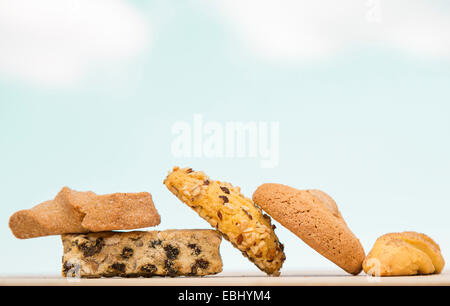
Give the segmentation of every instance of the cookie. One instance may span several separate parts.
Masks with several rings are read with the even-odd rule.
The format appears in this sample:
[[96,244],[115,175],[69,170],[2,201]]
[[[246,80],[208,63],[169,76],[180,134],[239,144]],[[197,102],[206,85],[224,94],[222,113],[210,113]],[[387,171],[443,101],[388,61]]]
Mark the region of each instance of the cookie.
[[365,255],[363,248],[359,241],[346,224],[334,200],[327,194],[319,190],[300,190],[280,184],[263,184],[257,188],[253,195],[253,201],[272,217],[300,238],[307,244],[321,254],[349,273],[356,275],[360,273],[362,269],[362,265]]
[[415,232],[404,232],[400,233],[390,233],[382,236],[377,239],[372,249],[363,262],[363,268],[366,274],[373,276],[400,276],[426,274],[440,273],[445,265],[439,246],[427,235]]
[[160,224],[160,217],[154,206],[151,195],[147,192],[135,193],[118,193],[103,195],[97,195],[91,191],[83,192],[74,191],[65,186],[52,200],[41,203],[30,209],[18,211],[10,217],[9,225],[14,235],[18,238],[23,239],[51,235],[57,235],[67,233],[80,233],[106,231],[120,229],[133,229],[154,226]]
[[270,217],[262,213],[261,209],[254,205],[252,201],[241,194],[239,187],[235,187],[228,183],[213,180],[200,171],[194,171],[190,168],[181,169],[175,166],[164,181],[168,189],[183,202],[193,209],[216,229],[260,269],[270,275],[278,275],[285,258],[282,245],[275,234]]
[[101,277],[112,277],[116,276],[124,277],[179,276],[200,276],[218,273],[222,271],[222,262],[219,251],[221,241],[221,237],[215,230],[167,230],[160,231],[105,232],[82,234],[68,234],[62,235],[64,254],[62,260],[62,275],[66,277],[96,278]]

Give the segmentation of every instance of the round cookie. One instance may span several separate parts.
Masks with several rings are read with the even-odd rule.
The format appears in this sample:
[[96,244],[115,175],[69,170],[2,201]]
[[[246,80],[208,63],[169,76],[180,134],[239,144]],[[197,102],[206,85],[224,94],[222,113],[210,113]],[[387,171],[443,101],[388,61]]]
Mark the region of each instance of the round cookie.
[[270,183],[259,186],[253,195],[253,201],[272,217],[300,238],[311,247],[324,256],[349,273],[356,275],[360,273],[362,269],[362,265],[365,255],[363,248],[356,236],[350,230],[342,217],[334,200],[327,194],[319,190],[300,190],[281,184],[268,184]]
[[176,167],[170,172],[164,182],[168,189],[183,202],[193,209],[216,229],[260,269],[270,275],[278,275],[285,258],[282,245],[275,234],[272,226],[270,217],[262,213],[261,209],[255,206],[252,201],[241,194],[239,187],[235,187],[228,183],[212,180],[201,171],[194,171],[190,168],[181,169]]
[[373,276],[399,276],[440,273],[445,265],[445,262],[441,254],[439,246],[429,237],[424,234],[413,232],[403,232],[401,233],[391,233],[383,235],[377,239],[372,249],[363,262],[363,267],[366,274]]

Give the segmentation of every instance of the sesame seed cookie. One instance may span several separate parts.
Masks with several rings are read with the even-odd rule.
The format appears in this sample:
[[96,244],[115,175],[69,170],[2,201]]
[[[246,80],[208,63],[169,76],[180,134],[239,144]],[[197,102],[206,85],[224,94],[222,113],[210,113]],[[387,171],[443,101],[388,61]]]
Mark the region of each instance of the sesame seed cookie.
[[362,269],[362,265],[365,255],[363,248],[357,238],[350,230],[342,217],[334,200],[327,194],[319,190],[298,190],[294,188],[280,184],[263,184],[257,188],[253,195],[253,201],[272,217],[300,238],[311,247],[324,256],[349,273],[356,275],[360,273]]
[[190,168],[184,168],[174,167],[167,177],[164,182],[168,189],[183,202],[193,209],[216,229],[260,269],[270,275],[278,275],[285,258],[283,247],[274,232],[270,217],[262,213],[261,209],[255,205],[252,201],[241,194],[239,187],[235,187],[228,183],[212,180],[204,173],[200,171],[194,171]]
[[391,233],[383,235],[377,239],[372,249],[363,262],[363,267],[366,274],[374,276],[397,276],[440,273],[445,265],[445,261],[441,254],[439,246],[427,235],[415,232],[403,232],[401,233]]

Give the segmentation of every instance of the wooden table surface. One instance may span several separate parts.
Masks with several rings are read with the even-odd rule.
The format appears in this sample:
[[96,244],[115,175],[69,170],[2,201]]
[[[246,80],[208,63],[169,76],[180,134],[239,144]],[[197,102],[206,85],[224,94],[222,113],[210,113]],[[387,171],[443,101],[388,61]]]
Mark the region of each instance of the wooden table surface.
[[347,285],[351,286],[356,285],[368,286],[381,285],[441,285],[450,286],[450,271],[445,271],[441,274],[437,275],[392,277],[383,277],[381,278],[369,277],[363,274],[355,276],[333,272],[329,273],[323,271],[317,272],[288,272],[284,273],[279,277],[269,277],[259,274],[254,274],[242,272],[227,273],[225,272],[215,276],[197,277],[177,277],[173,278],[167,277],[139,278],[114,278],[86,279],[66,278],[56,275],[39,275],[27,276],[23,275],[7,276],[0,276],[0,285],[33,285],[40,286],[44,285],[61,286],[96,286],[100,285],[107,286],[248,286],[267,286],[328,285]]

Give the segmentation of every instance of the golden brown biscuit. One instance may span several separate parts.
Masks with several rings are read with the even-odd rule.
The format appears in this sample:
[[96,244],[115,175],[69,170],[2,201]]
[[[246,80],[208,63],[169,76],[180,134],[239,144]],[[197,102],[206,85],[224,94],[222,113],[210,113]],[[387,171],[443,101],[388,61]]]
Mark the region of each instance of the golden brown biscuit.
[[23,239],[51,235],[57,235],[67,233],[79,233],[105,231],[111,230],[143,228],[158,225],[160,221],[160,217],[154,206],[151,195],[145,192],[137,193],[119,193],[104,195],[97,195],[91,191],[85,192],[80,192],[64,187],[53,200],[41,203],[30,209],[18,211],[10,217],[9,225],[14,235],[18,238]]
[[181,169],[175,166],[163,182],[171,192],[194,210],[214,227],[260,269],[271,275],[279,275],[279,271],[285,259],[283,248],[272,228],[270,217],[262,214],[261,209],[255,206],[252,201],[241,194],[239,187],[235,187],[228,183],[212,180],[202,172],[187,168]]
[[445,265],[445,262],[441,254],[439,246],[429,237],[424,234],[413,232],[403,232],[401,233],[390,233],[382,236],[377,239],[372,249],[363,262],[363,267],[366,274],[374,276],[395,276],[425,274],[440,273]]
[[253,195],[253,201],[272,217],[295,234],[311,247],[349,273],[354,274],[359,274],[362,269],[362,265],[365,255],[363,248],[359,241],[346,224],[340,213],[334,200],[327,194],[319,190],[300,190],[287,186],[279,184],[263,184],[257,188]]

